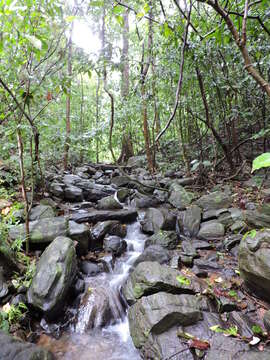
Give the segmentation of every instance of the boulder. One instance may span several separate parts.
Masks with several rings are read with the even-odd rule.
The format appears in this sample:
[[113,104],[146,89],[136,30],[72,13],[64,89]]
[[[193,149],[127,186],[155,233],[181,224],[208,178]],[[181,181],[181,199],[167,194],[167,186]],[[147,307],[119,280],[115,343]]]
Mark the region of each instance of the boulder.
[[140,300],[129,308],[128,313],[130,332],[135,347],[139,349],[144,359],[152,359],[159,360],[167,358],[168,354],[160,353],[159,338],[161,336],[174,326],[177,325],[187,326],[195,323],[202,319],[202,314],[200,310],[200,304],[197,298],[191,295],[174,295],[162,292],[141,298]]
[[240,244],[239,249],[238,256],[239,264],[239,268],[241,275],[245,282],[248,287],[256,293],[256,295],[261,296],[268,300],[270,296],[270,229],[260,231],[254,231],[250,233],[247,237],[243,237]]
[[97,263],[96,263],[89,261],[82,261],[82,263],[80,265],[80,269],[82,272],[84,274],[88,276],[95,276],[101,272],[102,271],[102,267]]
[[198,232],[198,237],[207,240],[214,240],[219,239],[225,235],[225,230],[224,225],[218,222],[212,221],[207,221],[209,222],[202,223],[200,229],[199,234]]
[[145,296],[162,291],[175,294],[188,293],[194,293],[199,291],[199,285],[194,281],[185,277],[181,272],[166,265],[161,265],[157,262],[143,262],[138,264],[134,271],[131,273],[123,287],[123,294],[129,304],[133,303],[143,296]]
[[1,360],[53,360],[55,359],[52,353],[40,347],[33,344],[21,341],[7,334],[0,330],[0,344],[1,352],[0,356]]
[[198,234],[200,226],[202,215],[202,211],[200,207],[196,205],[191,205],[186,211],[182,212],[179,218],[178,219],[178,224],[181,231],[184,235],[190,237],[194,237]]
[[267,227],[265,228],[270,228],[270,215],[264,212],[263,212],[256,210],[248,210],[244,211],[244,219],[246,223],[252,227],[258,228],[262,228]]
[[87,222],[92,223],[96,223],[102,221],[113,220],[117,220],[124,223],[129,222],[135,221],[137,217],[137,211],[135,210],[126,210],[128,209],[109,211],[111,210],[95,210],[93,209],[88,211],[82,212],[76,212],[72,214],[71,219],[79,223]]
[[130,179],[129,177],[125,176],[117,176],[113,178],[112,177],[111,184],[116,186],[117,187],[124,187],[130,185],[131,180]]
[[83,200],[83,191],[79,187],[71,185],[70,185],[66,187],[64,191],[64,196],[65,200],[72,202],[79,202]]
[[66,299],[66,296],[75,278],[77,269],[75,248],[72,240],[63,236],[59,236],[45,249],[38,262],[35,274],[30,287],[27,293],[28,303],[43,312],[46,318],[51,319],[60,314]]
[[[63,217],[57,217],[53,218],[48,218],[30,222],[29,224],[30,234],[30,243],[48,243],[52,241],[59,236],[66,236],[68,229],[68,222],[67,218]],[[12,240],[19,238],[25,238],[25,224],[21,224],[16,226],[11,227],[9,234]]]
[[126,226],[120,223],[119,221],[115,220],[107,220],[109,221],[98,222],[91,230],[92,244],[91,248],[94,249],[100,247],[102,247],[104,237],[108,234],[110,235],[114,235],[122,237],[122,238],[126,236]]
[[56,197],[62,199],[64,198],[64,187],[65,185],[61,183],[56,182],[52,182],[49,186],[49,192]]
[[0,268],[0,299],[4,298],[8,293],[9,289],[8,291],[8,286],[6,282],[5,281],[3,272],[3,268],[1,266]]
[[104,250],[107,252],[112,253],[116,256],[119,256],[125,252],[127,248],[127,244],[126,241],[117,236],[108,236],[104,238],[103,244]]
[[140,256],[136,259],[134,263],[134,267],[136,267],[139,263],[147,261],[148,262],[157,262],[160,264],[168,263],[170,259],[170,255],[168,251],[161,246],[159,245],[152,245],[148,247],[147,247]]
[[201,207],[204,211],[211,210],[215,210],[227,208],[231,206],[232,202],[232,198],[229,192],[216,191],[209,194],[203,195],[201,198],[196,201],[196,204]]
[[144,213],[144,217],[140,220],[141,228],[144,233],[151,234],[157,233],[163,226],[165,219],[163,214],[159,209],[153,208],[148,208]]
[[136,167],[136,168],[140,167],[144,167],[144,166],[146,163],[146,157],[144,156],[133,156],[128,159],[127,166],[130,167]]
[[166,249],[171,250],[175,249],[179,243],[179,239],[177,233],[174,231],[164,231],[160,230],[159,232],[153,235],[146,240],[145,244],[145,248],[146,248],[151,245],[158,245]]
[[179,185],[176,181],[170,185],[169,192],[169,197],[168,201],[171,205],[180,210],[183,210],[190,205],[191,202],[194,198],[194,194],[185,190],[183,186]]
[[113,195],[102,198],[98,202],[97,208],[101,210],[110,210],[121,209],[123,208],[121,204],[115,199],[114,195]]
[[73,240],[77,242],[76,251],[79,256],[85,255],[88,251],[90,246],[90,231],[88,227],[84,224],[79,224],[73,221],[69,221],[69,225],[67,235],[69,237]]
[[42,204],[32,208],[29,215],[29,220],[32,221],[38,220],[46,218],[52,218],[55,216],[54,211],[54,210],[51,206],[47,205],[42,205]]

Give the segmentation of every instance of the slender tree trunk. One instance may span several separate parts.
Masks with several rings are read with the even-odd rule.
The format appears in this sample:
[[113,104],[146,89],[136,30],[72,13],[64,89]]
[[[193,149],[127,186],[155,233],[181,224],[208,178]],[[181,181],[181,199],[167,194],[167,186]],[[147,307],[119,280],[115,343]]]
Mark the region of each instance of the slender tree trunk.
[[[83,77],[82,73],[80,78],[81,82],[81,100],[80,117],[80,133],[83,134],[84,130],[84,88]],[[83,146],[81,146],[80,151],[80,163],[83,163]],[[82,143],[81,145],[83,145]]]
[[71,91],[72,63],[72,42],[73,24],[72,24],[68,41],[68,69],[67,69],[69,79],[68,84],[68,86],[66,98],[66,136],[64,148],[64,158],[63,160],[64,170],[67,170],[69,158],[70,141],[71,127],[70,115],[71,111]]
[[[96,93],[96,131],[98,131],[99,125],[99,100],[100,82],[100,77],[101,76],[97,75],[98,76],[97,80]],[[96,142],[96,162],[99,163],[99,139],[97,133],[95,138]]]

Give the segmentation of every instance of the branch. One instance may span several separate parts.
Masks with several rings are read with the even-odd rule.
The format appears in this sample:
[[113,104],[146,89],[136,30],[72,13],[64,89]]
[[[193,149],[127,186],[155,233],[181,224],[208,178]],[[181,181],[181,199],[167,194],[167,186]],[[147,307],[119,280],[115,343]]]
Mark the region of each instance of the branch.
[[181,91],[183,80],[183,72],[184,68],[185,52],[187,43],[188,31],[190,23],[191,14],[192,8],[192,1],[191,1],[185,29],[183,45],[182,44],[181,57],[178,85],[177,86],[175,102],[173,110],[168,121],[166,125],[163,129],[157,136],[154,142],[158,142],[159,140],[167,130],[169,127],[175,116],[179,103],[179,99]]
[[245,4],[244,15],[242,25],[242,41],[241,45],[244,46],[246,46],[247,38],[246,30],[247,28],[247,21],[249,5],[249,0],[245,0]]

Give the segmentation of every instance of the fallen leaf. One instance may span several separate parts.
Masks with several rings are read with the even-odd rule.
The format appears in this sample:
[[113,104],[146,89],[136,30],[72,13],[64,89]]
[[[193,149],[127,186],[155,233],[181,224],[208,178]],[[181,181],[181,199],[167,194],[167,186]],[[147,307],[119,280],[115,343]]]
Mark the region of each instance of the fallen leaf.
[[202,350],[206,350],[210,348],[210,346],[209,342],[201,340],[195,339],[188,341],[188,344],[191,349],[192,348]]

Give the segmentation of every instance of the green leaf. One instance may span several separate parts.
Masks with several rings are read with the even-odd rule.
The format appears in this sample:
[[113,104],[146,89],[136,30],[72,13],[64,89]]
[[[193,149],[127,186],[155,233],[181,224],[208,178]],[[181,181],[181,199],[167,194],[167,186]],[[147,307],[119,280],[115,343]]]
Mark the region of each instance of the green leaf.
[[263,332],[262,328],[258,325],[253,325],[252,328],[252,330],[255,335],[258,334],[262,335],[263,333]]
[[183,276],[179,275],[176,277],[176,280],[182,285],[190,285],[191,281],[190,283],[190,280]]
[[70,16],[69,16],[65,18],[66,22],[70,23],[74,21],[76,18],[76,16],[72,15]]
[[122,14],[124,10],[124,8],[122,6],[118,5],[113,8],[113,13],[117,15]]
[[166,38],[170,37],[173,33],[171,29],[170,30],[169,26],[167,22],[165,22],[163,27],[164,31],[164,35]]
[[256,170],[258,170],[262,168],[269,167],[270,167],[270,153],[264,153],[254,159],[253,162],[252,169],[252,173]]
[[36,49],[41,50],[42,48],[42,43],[39,39],[32,35],[27,35],[26,33],[25,37]]
[[145,3],[144,8],[143,6],[144,12],[146,14],[150,11],[150,7],[148,3]]
[[117,15],[116,18],[117,21],[120,25],[121,26],[123,27],[124,25],[124,19],[121,15]]

